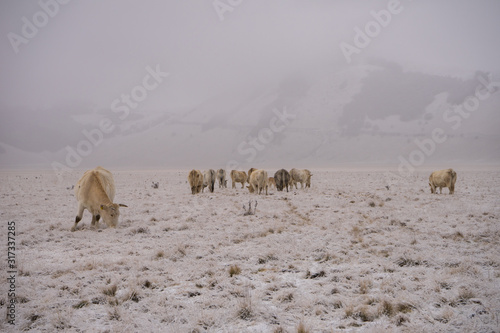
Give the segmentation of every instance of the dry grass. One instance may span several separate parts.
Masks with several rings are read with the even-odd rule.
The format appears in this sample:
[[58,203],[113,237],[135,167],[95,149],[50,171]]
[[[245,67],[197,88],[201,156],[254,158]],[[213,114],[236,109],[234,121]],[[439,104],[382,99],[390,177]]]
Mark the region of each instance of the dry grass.
[[367,294],[370,289],[373,285],[373,282],[369,279],[364,279],[359,282],[359,290],[360,294]]
[[246,296],[245,298],[238,303],[238,307],[236,315],[237,315],[237,318],[247,321],[247,320],[251,320],[254,316],[254,311],[252,303],[250,296]]
[[239,275],[241,272],[241,270],[239,266],[235,265],[231,265],[229,269],[229,276],[232,277],[236,275]]
[[378,311],[379,314],[382,315],[390,317],[394,316],[396,313],[397,312],[394,305],[390,301],[386,300],[385,300],[380,303],[380,305]]
[[163,250],[159,250],[155,255],[155,259],[157,260],[161,259],[165,257],[165,252]]
[[83,300],[72,306],[75,309],[80,309],[89,305],[90,304],[89,301],[85,300]]
[[118,289],[116,284],[114,284],[108,287],[103,288],[102,291],[103,294],[110,297],[115,297],[116,295],[117,289]]
[[297,333],[309,333],[310,331],[306,328],[305,324],[301,321],[298,326],[297,329]]

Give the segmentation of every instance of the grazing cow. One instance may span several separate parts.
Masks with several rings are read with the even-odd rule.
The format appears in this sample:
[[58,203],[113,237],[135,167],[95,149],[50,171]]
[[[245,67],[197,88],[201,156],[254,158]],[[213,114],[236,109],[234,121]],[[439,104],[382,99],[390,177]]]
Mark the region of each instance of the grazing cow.
[[304,183],[306,188],[310,187],[310,183],[311,177],[312,175],[310,171],[306,169],[300,170],[294,168],[290,170],[291,186],[295,185],[296,190],[298,188],[297,183],[301,183],[301,189],[304,188]]
[[219,183],[219,188],[227,188],[226,175],[226,171],[223,169],[219,169],[217,172],[217,179]]
[[429,185],[431,189],[431,193],[437,193],[437,188],[438,186],[441,194],[443,186],[449,188],[449,194],[454,194],[454,188],[457,177],[457,175],[455,171],[451,169],[444,169],[446,170],[433,171],[429,178]]
[[255,168],[251,168],[248,170],[247,177],[247,181],[249,184],[251,173],[256,170],[258,169]]
[[249,181],[249,186],[246,187],[248,188],[250,193],[262,194],[261,193],[262,191],[265,187],[266,195],[268,195],[268,175],[266,171],[264,170],[256,170],[251,173],[251,175]]
[[191,189],[193,195],[201,192],[202,191],[203,183],[203,174],[198,170],[193,170],[195,169],[191,170],[188,176],[188,181],[190,185]]
[[108,227],[117,227],[119,215],[119,207],[127,207],[126,205],[113,203],[115,192],[114,180],[111,172],[99,166],[94,169],[86,171],[79,181],[75,184],[75,196],[78,201],[78,211],[74,225],[70,231],[75,231],[78,223],[82,218],[84,210],[87,209],[92,215],[91,227],[95,227],[98,223],[101,216]]
[[282,191],[285,187],[288,193],[289,190],[290,178],[290,175],[288,171],[284,169],[279,169],[274,175],[274,180],[278,191]]
[[206,170],[203,175],[203,186],[202,193],[205,187],[208,187],[211,193],[213,193],[215,188],[216,174],[215,170],[211,169],[207,170]]
[[271,189],[276,188],[276,183],[274,178],[273,177],[269,177],[268,179],[268,183],[269,189]]
[[242,188],[244,188],[245,183],[247,180],[247,176],[245,172],[243,171],[232,170],[230,176],[231,176],[232,184],[232,188],[234,189],[236,185],[236,183],[240,183],[242,184]]

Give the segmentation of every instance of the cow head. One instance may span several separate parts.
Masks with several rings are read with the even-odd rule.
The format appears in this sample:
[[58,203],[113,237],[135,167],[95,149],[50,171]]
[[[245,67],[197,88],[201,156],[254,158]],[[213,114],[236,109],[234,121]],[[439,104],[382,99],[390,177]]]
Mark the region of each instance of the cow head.
[[119,204],[111,203],[112,204],[102,205],[100,207],[100,215],[108,226],[108,227],[112,227],[114,228],[117,226],[120,213],[119,211],[119,207],[129,207],[123,204]]
[[254,193],[255,191],[254,187],[252,185],[248,185],[247,187],[250,193]]

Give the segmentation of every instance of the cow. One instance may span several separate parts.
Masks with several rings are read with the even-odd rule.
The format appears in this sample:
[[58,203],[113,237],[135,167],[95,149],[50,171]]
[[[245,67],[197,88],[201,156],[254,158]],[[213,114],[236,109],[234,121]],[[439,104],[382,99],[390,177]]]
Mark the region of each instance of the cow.
[[288,171],[284,169],[279,169],[274,175],[274,179],[277,191],[282,191],[285,187],[288,193],[289,190],[290,180],[290,175]]
[[247,182],[247,176],[245,172],[243,171],[232,170],[230,175],[231,177],[232,182],[232,186],[233,190],[236,186],[236,183],[240,183],[242,184],[242,188],[244,188],[245,182]]
[[266,195],[268,195],[268,175],[266,171],[264,170],[256,170],[251,173],[251,175],[249,181],[249,186],[246,187],[248,188],[250,193],[262,194],[261,193],[262,191],[265,187]]
[[269,177],[268,179],[268,183],[269,189],[272,189],[273,187],[276,188],[276,183],[274,178],[273,177]]
[[442,188],[446,186],[449,190],[449,194],[454,194],[454,188],[457,177],[457,175],[455,171],[451,169],[441,170],[432,172],[429,178],[429,185],[432,193],[437,193],[437,189],[439,186],[440,194],[442,193]]
[[191,170],[188,176],[188,181],[193,195],[196,194],[200,193],[202,191],[203,183],[203,174],[198,170],[193,170],[195,169]]
[[226,172],[224,169],[220,169],[217,171],[217,175],[216,177],[219,183],[219,188],[227,188],[226,176]]
[[251,168],[248,170],[247,177],[247,181],[249,184],[251,173],[256,170],[258,169],[255,168]]
[[295,185],[296,190],[298,188],[297,183],[301,183],[301,189],[304,188],[304,183],[306,188],[310,187],[310,183],[311,177],[312,175],[310,171],[306,169],[300,170],[294,168],[290,170],[291,186]]
[[215,188],[216,174],[215,170],[211,169],[207,170],[206,170],[203,175],[203,186],[202,193],[205,187],[208,187],[210,192],[213,193]]
[[70,231],[75,231],[78,223],[82,218],[85,208],[92,214],[91,227],[93,228],[97,226],[101,216],[108,227],[116,228],[120,214],[119,207],[127,207],[126,205],[113,203],[115,192],[115,188],[113,176],[110,171],[99,166],[94,169],[87,170],[76,184],[74,188],[75,192],[75,196],[78,202],[78,211],[75,219],[75,223]]

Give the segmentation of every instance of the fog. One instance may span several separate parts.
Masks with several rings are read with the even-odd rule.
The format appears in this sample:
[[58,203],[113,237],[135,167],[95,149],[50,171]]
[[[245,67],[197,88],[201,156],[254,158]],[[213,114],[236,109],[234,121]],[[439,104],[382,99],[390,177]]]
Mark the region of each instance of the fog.
[[334,167],[339,164],[400,164],[406,161],[416,167],[433,163],[448,167],[454,163],[496,163],[500,161],[498,108],[500,104],[500,46],[498,42],[500,3],[496,1],[326,1],[253,1],[234,0],[198,1],[85,1],[41,0],[19,2],[9,1],[0,3],[0,30],[2,37],[0,51],[0,167],[44,167],[59,171],[101,165],[113,167],[156,167],[237,168],[257,165],[289,168],[293,165]]

